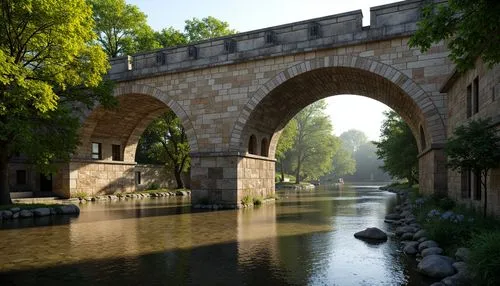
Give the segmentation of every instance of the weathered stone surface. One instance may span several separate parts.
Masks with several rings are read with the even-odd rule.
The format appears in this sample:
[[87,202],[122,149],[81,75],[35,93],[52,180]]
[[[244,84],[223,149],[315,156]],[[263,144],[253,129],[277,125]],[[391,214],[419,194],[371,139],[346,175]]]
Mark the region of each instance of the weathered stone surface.
[[386,241],[387,239],[387,234],[383,231],[375,227],[371,227],[373,228],[368,228],[362,231],[360,231],[354,234],[355,237],[359,239],[367,240],[368,241],[372,240],[377,241]]
[[422,252],[424,249],[432,247],[437,247],[439,246],[436,242],[431,240],[427,240],[419,244],[418,248],[419,252]]
[[420,237],[422,238],[418,239],[418,242],[421,243],[428,240],[428,238],[426,237]]
[[185,191],[179,191],[181,190],[175,192],[176,196],[188,196],[188,193]]
[[34,215],[34,216],[38,217],[47,216],[51,214],[51,210],[48,208],[35,208],[37,209],[33,209],[32,211]]
[[403,236],[402,234],[400,239],[403,240],[411,240],[413,239],[414,233],[412,232],[406,232],[408,233],[404,233]]
[[15,219],[19,218],[20,214],[20,212],[17,212],[13,213],[11,218],[14,219]]
[[407,217],[412,215],[411,211],[407,210],[406,210],[400,213],[401,218],[402,217]]
[[71,204],[72,205],[63,205],[59,207],[56,208],[56,212],[60,214],[78,214],[80,213],[80,209],[75,205]]
[[5,219],[11,219],[13,214],[13,212],[9,210],[5,210],[1,212],[1,214],[4,220]]
[[423,274],[430,277],[435,278],[443,278],[455,274],[455,270],[452,265],[452,261],[449,257],[438,255],[430,255],[423,258],[417,266],[418,271]]
[[418,252],[417,248],[418,244],[417,242],[411,242],[406,244],[403,250],[404,253],[410,255],[414,255],[418,253]]
[[468,268],[466,262],[462,261],[460,261],[452,264],[452,265],[455,269],[457,272],[461,272],[468,273]]
[[438,247],[431,247],[424,249],[421,251],[421,255],[424,257],[428,256],[429,255],[439,255],[443,253],[443,249],[442,249]]
[[440,282],[436,282],[430,285],[431,286],[446,286],[446,285]]
[[391,213],[385,216],[386,221],[387,220],[398,220],[402,217],[399,214],[395,213]]
[[11,208],[10,211],[12,211],[14,213],[21,211],[22,210],[18,207],[13,207],[15,208]]
[[417,230],[415,228],[408,226],[401,226],[396,228],[395,233],[398,236],[400,236],[404,234],[409,232],[413,233]]
[[469,258],[470,254],[470,249],[468,248],[458,248],[455,254],[455,257],[457,261],[462,261],[467,262]]
[[28,210],[21,210],[19,213],[19,217],[22,218],[26,218],[33,217],[33,212]]
[[413,237],[413,240],[418,241],[420,238],[425,237],[427,236],[427,232],[424,230],[420,230],[416,232]]

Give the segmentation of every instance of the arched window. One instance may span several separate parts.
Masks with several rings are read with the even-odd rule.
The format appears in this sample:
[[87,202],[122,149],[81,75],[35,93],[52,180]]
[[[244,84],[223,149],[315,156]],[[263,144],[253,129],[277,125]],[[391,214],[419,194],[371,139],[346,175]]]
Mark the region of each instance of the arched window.
[[422,152],[426,147],[426,141],[424,132],[422,126],[420,126],[420,137]]
[[256,150],[257,144],[256,138],[255,135],[251,135],[249,141],[248,149],[248,153],[253,154],[257,154]]
[[268,142],[267,138],[263,138],[261,142],[261,156],[263,156],[267,157],[268,155]]

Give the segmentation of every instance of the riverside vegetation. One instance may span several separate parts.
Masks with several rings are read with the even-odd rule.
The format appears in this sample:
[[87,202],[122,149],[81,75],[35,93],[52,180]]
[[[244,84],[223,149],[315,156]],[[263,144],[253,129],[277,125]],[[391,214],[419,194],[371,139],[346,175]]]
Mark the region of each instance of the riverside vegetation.
[[[442,250],[442,254],[454,257],[460,256],[466,264],[466,280],[473,285],[500,285],[500,273],[497,269],[500,265],[500,221],[491,217],[484,217],[481,211],[473,210],[457,204],[449,198],[441,196],[422,196],[418,191],[418,187],[409,188],[405,185],[392,185],[386,188],[408,198],[410,208],[417,224],[421,225],[425,232],[425,237],[429,240],[436,242]],[[445,283],[437,285],[449,285]]]

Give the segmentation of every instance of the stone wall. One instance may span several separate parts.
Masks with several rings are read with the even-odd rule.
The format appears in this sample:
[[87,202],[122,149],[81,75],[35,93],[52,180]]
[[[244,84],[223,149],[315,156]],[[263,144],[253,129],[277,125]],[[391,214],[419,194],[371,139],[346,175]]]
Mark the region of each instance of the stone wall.
[[429,148],[423,152],[419,156],[419,188],[420,192],[426,195],[430,195],[434,194],[441,195],[447,195],[447,181],[446,160],[443,147],[442,146],[437,148]]
[[247,155],[239,160],[238,167],[238,196],[239,200],[248,195],[254,197],[260,197],[264,198],[275,194],[275,160],[270,160],[269,158],[258,156]]
[[[447,133],[448,137],[452,136],[453,132],[455,128],[473,119],[484,118],[493,118],[493,127],[500,132],[500,65],[496,65],[489,69],[481,60],[477,60],[475,68],[461,75],[454,75],[442,90],[448,92],[448,120]],[[456,171],[448,170],[448,184],[449,196],[457,201],[478,209],[482,209],[484,197],[484,190],[481,196],[481,200],[475,200],[473,195],[469,198],[462,195],[462,175]],[[488,182],[488,207],[489,212],[498,216],[500,215],[500,168],[491,171]],[[479,81],[479,109],[478,113],[474,114],[469,118],[467,118],[467,88],[473,81],[477,77]]]

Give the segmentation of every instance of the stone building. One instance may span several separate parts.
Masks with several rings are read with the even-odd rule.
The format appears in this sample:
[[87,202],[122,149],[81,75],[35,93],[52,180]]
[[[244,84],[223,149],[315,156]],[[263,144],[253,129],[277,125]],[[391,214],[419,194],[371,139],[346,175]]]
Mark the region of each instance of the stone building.
[[[500,65],[498,64],[490,68],[485,65],[481,60],[478,60],[474,69],[470,70],[463,74],[453,74],[450,78],[444,85],[441,91],[447,94],[447,105],[448,113],[447,136],[452,136],[453,132],[456,127],[466,123],[471,120],[482,118],[492,118],[492,123],[491,127],[500,132]],[[448,170],[448,196],[459,202],[477,209],[482,209],[485,197],[485,193],[477,177],[471,172],[461,174],[455,171]],[[500,167],[490,171],[487,184],[487,209],[490,214],[500,215]]]

